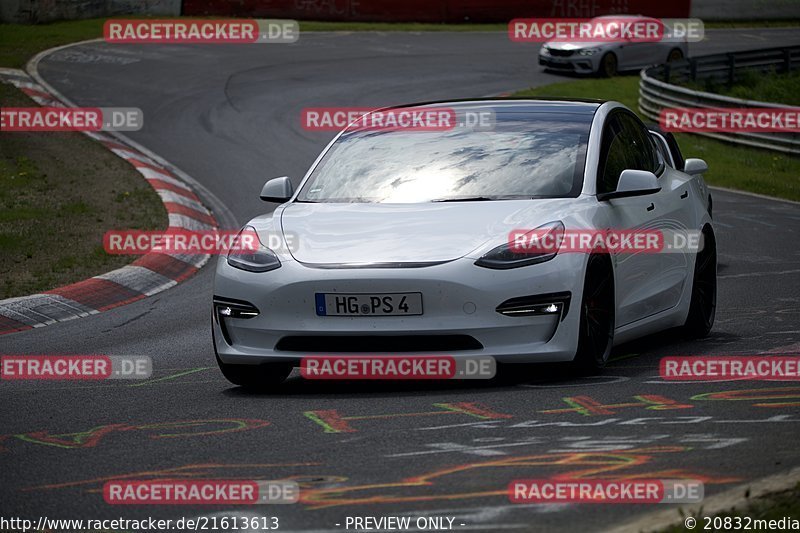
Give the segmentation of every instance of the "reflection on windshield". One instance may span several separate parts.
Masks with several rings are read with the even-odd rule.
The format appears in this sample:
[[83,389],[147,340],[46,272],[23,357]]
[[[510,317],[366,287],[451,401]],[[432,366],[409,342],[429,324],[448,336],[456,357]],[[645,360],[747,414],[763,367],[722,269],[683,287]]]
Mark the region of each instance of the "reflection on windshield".
[[357,131],[343,134],[316,168],[298,197],[299,201],[406,203],[437,201],[479,197],[493,199],[576,196],[580,190],[589,127],[587,123],[530,120],[499,121],[494,131],[476,131],[459,128],[442,132],[382,131]]

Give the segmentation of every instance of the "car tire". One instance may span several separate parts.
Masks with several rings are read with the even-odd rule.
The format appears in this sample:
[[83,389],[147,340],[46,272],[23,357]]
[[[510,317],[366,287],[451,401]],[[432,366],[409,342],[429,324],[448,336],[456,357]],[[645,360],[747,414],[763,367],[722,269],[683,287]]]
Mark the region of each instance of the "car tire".
[[717,298],[717,260],[716,243],[713,233],[709,231],[703,231],[703,248],[697,255],[695,262],[690,307],[684,327],[684,331],[692,338],[699,338],[707,336],[714,324]]
[[673,48],[669,53],[666,62],[669,63],[675,61],[677,61],[683,59],[683,51],[678,48]]
[[588,261],[583,291],[579,309],[580,319],[578,338],[578,345],[573,363],[577,372],[586,375],[596,374],[605,367],[613,346],[615,319],[614,280],[613,270],[608,255],[592,254]]
[[216,349],[216,345],[215,334],[212,325],[212,341],[214,346],[215,358],[218,365],[225,378],[232,384],[255,390],[262,390],[279,384],[285,381],[293,369],[293,364],[280,362],[278,363],[263,363],[255,365],[235,364],[224,363],[220,358]]
[[618,62],[617,57],[613,52],[607,52],[601,59],[600,64],[598,70],[598,74],[602,77],[606,77],[606,78],[615,76],[617,73]]

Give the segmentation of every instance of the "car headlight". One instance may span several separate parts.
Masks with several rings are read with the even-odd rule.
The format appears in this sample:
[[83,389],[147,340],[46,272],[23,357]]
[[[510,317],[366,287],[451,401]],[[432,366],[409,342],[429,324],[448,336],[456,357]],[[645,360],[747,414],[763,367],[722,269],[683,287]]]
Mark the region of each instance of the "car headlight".
[[[250,226],[244,226],[235,239],[232,246],[227,255],[227,263],[232,267],[251,272],[267,272],[278,268],[282,265],[276,254],[262,244],[255,229]],[[243,242],[245,236],[249,237],[255,241],[249,246]]]
[[582,49],[578,50],[578,54],[584,56],[591,56],[599,52],[601,50],[598,48],[584,48],[586,49]]
[[562,222],[556,221],[541,226],[525,234],[529,243],[534,237],[537,242],[547,243],[544,250],[528,252],[515,250],[510,242],[499,246],[486,253],[474,263],[478,266],[494,269],[509,269],[541,263],[551,260],[556,256],[563,239],[565,228]]

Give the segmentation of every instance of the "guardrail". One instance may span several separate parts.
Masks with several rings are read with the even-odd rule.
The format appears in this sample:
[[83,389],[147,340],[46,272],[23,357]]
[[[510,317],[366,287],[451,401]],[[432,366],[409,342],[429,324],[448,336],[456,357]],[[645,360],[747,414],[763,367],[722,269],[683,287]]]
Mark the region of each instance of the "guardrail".
[[[749,107],[785,108],[789,105],[741,99],[695,90],[673,84],[702,81],[731,86],[746,72],[767,73],[787,73],[800,68],[800,46],[792,46],[721,54],[690,58],[647,68],[641,71],[639,98],[639,108],[642,114],[656,121],[662,108],[673,107],[721,108],[728,107],[744,108]],[[795,133],[697,132],[696,134],[743,145],[800,155],[800,135]]]

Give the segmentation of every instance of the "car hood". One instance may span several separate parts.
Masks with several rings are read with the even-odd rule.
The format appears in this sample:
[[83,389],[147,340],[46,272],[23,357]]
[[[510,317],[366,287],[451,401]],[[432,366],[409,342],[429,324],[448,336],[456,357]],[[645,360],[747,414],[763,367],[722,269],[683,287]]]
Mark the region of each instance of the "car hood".
[[512,229],[532,228],[563,217],[569,199],[513,200],[442,203],[399,204],[354,203],[344,204],[322,203],[293,203],[286,205],[280,215],[281,229],[287,237],[292,236],[295,242],[290,253],[299,262],[319,264],[417,263],[450,261],[477,252],[484,253],[483,247],[502,244]]
[[550,49],[565,50],[578,50],[588,48],[600,48],[612,46],[614,44],[606,41],[590,42],[568,42],[559,41],[555,42],[545,42],[543,46],[545,46]]

